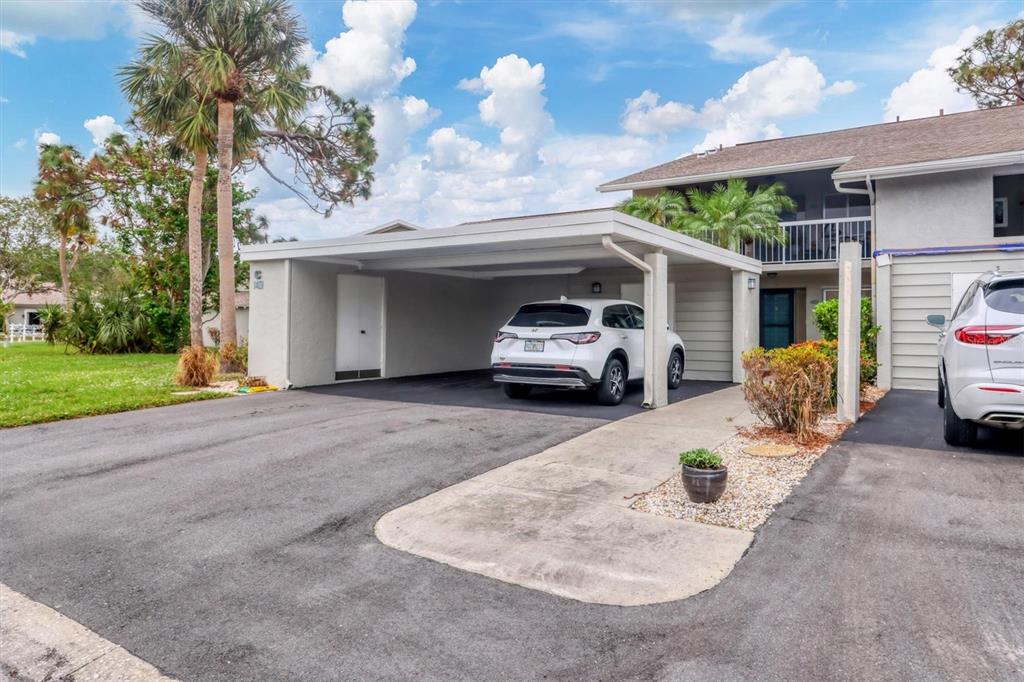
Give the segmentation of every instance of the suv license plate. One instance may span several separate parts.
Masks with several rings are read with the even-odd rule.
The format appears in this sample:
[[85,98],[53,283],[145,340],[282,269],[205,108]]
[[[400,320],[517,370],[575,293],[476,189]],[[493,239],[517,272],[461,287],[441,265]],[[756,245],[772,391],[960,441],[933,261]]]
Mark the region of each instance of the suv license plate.
[[544,340],[536,340],[526,339],[525,342],[525,351],[532,352],[544,352]]

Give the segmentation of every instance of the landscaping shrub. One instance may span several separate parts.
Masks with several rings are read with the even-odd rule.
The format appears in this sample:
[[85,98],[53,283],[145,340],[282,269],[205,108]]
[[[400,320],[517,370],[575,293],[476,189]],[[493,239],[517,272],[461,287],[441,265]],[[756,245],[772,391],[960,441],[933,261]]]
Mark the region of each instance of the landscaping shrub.
[[722,468],[722,460],[721,456],[705,448],[696,448],[680,453],[679,458],[680,464],[694,468],[712,470]]
[[148,351],[153,349],[149,321],[142,309],[140,297],[126,289],[97,296],[81,293],[75,296],[62,324],[54,337],[86,353],[115,353]]
[[201,387],[208,386],[216,373],[218,368],[218,362],[215,354],[201,346],[188,346],[181,351],[178,362],[175,380],[181,386]]
[[[861,363],[861,386],[873,384],[877,377],[877,337],[881,327],[874,324],[872,304],[870,298],[861,298]],[[838,363],[836,348],[838,333],[838,299],[830,299],[817,304],[814,309],[814,321],[825,342],[830,342],[831,346],[822,346],[833,357],[833,367],[837,369]]]
[[805,442],[832,404],[834,363],[823,349],[811,342],[767,351],[762,348],[753,349],[741,357],[747,377],[742,386],[745,398],[756,416],[782,430],[794,434],[799,442]]
[[220,346],[220,329],[216,327],[208,327],[207,331],[215,346]]
[[45,341],[51,345],[55,344],[59,337],[65,322],[65,314],[63,309],[60,305],[50,304],[46,304],[39,309],[38,313]]

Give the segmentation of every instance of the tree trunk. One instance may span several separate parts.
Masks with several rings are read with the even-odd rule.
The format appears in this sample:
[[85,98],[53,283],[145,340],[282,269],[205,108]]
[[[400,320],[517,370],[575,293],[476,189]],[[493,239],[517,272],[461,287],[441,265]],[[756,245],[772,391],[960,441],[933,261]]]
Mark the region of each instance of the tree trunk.
[[202,227],[201,222],[203,197],[208,158],[208,153],[205,147],[196,152],[188,200],[188,240],[190,341],[192,346],[202,346],[203,285],[205,272],[203,265]]
[[233,245],[233,209],[232,184],[231,180],[234,127],[234,103],[227,100],[218,100],[218,123],[217,146],[218,161],[217,200],[217,223],[219,274],[219,292],[221,327],[221,347],[237,345],[235,309],[235,275]]
[[58,254],[59,256],[59,267],[61,279],[63,299],[63,306],[65,311],[69,311],[71,306],[70,270],[68,266],[67,257],[67,238],[64,234],[60,235]]

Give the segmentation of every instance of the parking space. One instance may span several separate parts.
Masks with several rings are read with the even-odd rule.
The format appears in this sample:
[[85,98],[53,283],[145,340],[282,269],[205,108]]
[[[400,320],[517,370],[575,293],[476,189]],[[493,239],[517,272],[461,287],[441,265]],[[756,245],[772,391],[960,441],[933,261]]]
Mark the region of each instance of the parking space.
[[[616,406],[598,405],[590,392],[579,390],[563,390],[536,388],[526,399],[512,399],[506,396],[501,386],[493,381],[490,370],[479,371],[457,372],[391,379],[351,382],[311,388],[304,390],[321,394],[425,404],[523,411],[583,418],[614,420],[642,412],[643,388],[639,382],[629,384],[623,402]],[[680,388],[669,391],[669,402],[673,403],[729,387],[731,382],[684,380]]]
[[844,436],[844,440],[851,442],[964,453],[1014,454],[1024,456],[1024,431],[1012,431],[979,427],[977,445],[972,448],[956,447],[946,444],[943,438],[943,426],[942,409],[938,407],[936,393],[928,391],[904,390],[892,390],[884,397],[876,409],[866,414],[860,422],[849,429]]

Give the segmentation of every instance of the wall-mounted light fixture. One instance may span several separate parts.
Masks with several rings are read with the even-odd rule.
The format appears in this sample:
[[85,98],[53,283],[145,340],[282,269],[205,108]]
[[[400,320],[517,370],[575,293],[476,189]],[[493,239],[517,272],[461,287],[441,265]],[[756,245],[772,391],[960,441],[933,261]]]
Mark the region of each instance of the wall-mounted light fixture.
[[602,294],[602,284],[599,282],[593,282],[591,286],[591,292],[594,294]]
[[757,279],[753,277],[749,277],[747,282],[748,290],[753,290],[757,288]]

